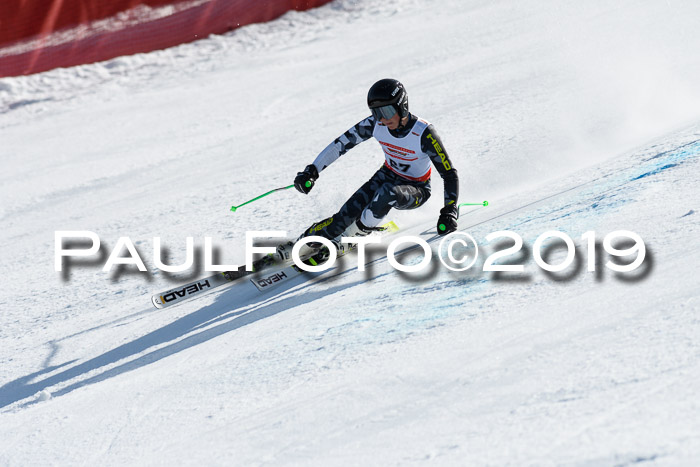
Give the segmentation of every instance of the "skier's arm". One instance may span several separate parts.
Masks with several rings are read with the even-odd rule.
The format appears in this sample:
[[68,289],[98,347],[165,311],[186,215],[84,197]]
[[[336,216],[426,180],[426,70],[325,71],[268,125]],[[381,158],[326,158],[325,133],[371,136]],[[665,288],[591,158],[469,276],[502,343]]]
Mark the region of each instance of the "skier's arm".
[[457,205],[459,193],[459,181],[457,171],[453,165],[448,155],[440,138],[434,129],[433,125],[429,125],[424,131],[421,137],[421,146],[423,151],[429,155],[438,172],[443,180],[444,186],[444,206]]
[[435,131],[433,126],[429,125],[424,131],[421,137],[421,147],[424,152],[428,154],[443,180],[444,186],[444,206],[440,211],[440,215],[437,222],[437,231],[438,235],[444,235],[456,231],[458,226],[457,221],[459,215],[458,208],[459,181],[457,171],[452,164],[441,140]]
[[313,163],[307,166],[303,171],[298,173],[294,181],[295,188],[302,193],[308,194],[313,187],[315,181],[319,178],[319,173],[352,148],[358,144],[372,137],[375,124],[375,118],[372,115],[359,122],[330,144],[317,156]]
[[316,158],[313,163],[319,173],[335,161],[341,156],[358,144],[372,137],[373,132],[375,125],[375,118],[372,115],[359,122],[327,146]]

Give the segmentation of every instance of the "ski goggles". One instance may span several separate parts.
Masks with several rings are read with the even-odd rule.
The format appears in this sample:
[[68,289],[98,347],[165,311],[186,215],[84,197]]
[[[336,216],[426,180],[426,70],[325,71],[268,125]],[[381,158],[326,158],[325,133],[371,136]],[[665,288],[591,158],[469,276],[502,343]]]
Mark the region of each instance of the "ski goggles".
[[373,115],[377,121],[384,119],[390,120],[397,112],[396,108],[392,105],[384,105],[386,106],[376,107],[371,109]]

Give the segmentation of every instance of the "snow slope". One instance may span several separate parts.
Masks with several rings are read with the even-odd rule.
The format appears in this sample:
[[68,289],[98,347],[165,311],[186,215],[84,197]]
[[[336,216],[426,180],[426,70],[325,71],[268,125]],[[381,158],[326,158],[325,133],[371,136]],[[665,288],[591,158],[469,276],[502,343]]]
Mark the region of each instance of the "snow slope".
[[[0,80],[0,205],[3,291],[0,300],[0,458],[2,464],[403,464],[635,464],[694,465],[700,457],[700,370],[698,265],[700,117],[699,5],[689,1],[408,1],[344,1],[168,50],[26,77]],[[153,310],[149,295],[184,280],[165,276],[152,268],[152,237],[161,236],[175,263],[183,261],[185,237],[213,236],[226,262],[242,261],[246,230],[286,230],[292,235],[336,209],[383,161],[373,141],[357,147],[325,172],[308,198],[288,190],[230,214],[228,207],[290,181],[328,142],[366,115],[365,92],[375,80],[391,75],[408,87],[412,110],[436,125],[460,174],[462,201],[491,201],[489,207],[463,211],[459,228],[478,239],[483,255],[470,272],[451,273],[437,263],[431,273],[409,278],[394,271],[378,253],[367,273],[357,272],[350,257],[343,274],[321,276],[313,285],[294,282],[260,300],[234,289],[170,309]],[[100,261],[74,266],[66,276],[53,271],[55,230],[90,230],[100,234],[106,255],[122,235],[135,240],[150,272],[102,273]],[[588,272],[582,233],[595,230],[598,239],[623,228],[643,237],[649,257],[638,274],[617,275],[605,268],[602,254],[595,272]],[[535,266],[531,251],[536,237],[548,230],[567,232],[576,242],[580,266],[551,277]],[[484,237],[504,228],[519,233],[526,243],[525,274],[498,276],[478,271],[493,247]],[[419,211],[392,215],[405,234],[422,235],[437,250],[434,228],[443,184],[436,178],[433,199]]]

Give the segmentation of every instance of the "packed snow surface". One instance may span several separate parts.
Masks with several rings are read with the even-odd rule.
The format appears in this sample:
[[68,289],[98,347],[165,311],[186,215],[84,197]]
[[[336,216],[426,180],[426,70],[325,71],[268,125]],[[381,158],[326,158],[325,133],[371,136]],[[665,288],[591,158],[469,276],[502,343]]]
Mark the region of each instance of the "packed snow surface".
[[[700,3],[691,1],[589,1],[339,0],[323,7],[171,49],[25,77],[0,79],[0,243],[2,250],[0,312],[0,465],[78,464],[365,465],[449,464],[696,465],[700,455],[700,288],[700,191]],[[228,207],[290,182],[333,139],[368,114],[364,99],[370,84],[384,77],[397,77],[407,86],[412,112],[434,123],[460,176],[462,202],[490,201],[488,207],[463,207],[459,228],[479,241],[480,257],[469,272],[451,272],[435,259],[425,273],[398,274],[381,251],[370,257],[366,273],[358,271],[354,256],[311,282],[294,281],[259,297],[248,287],[234,287],[173,308],[154,310],[149,296],[201,275],[170,278],[153,267],[153,237],[161,237],[173,264],[184,262],[186,236],[201,247],[205,236],[213,237],[223,263],[242,262],[247,230],[285,230],[291,236],[330,214],[383,163],[383,156],[375,141],[358,146],[325,170],[309,196],[284,190],[232,213]],[[103,254],[58,273],[54,269],[54,232],[83,229],[99,234]],[[606,234],[619,230],[633,231],[643,239],[648,257],[637,271],[617,274],[605,265],[610,258],[601,245]],[[552,229],[568,234],[576,244],[575,263],[562,273],[545,273],[533,260],[535,239]],[[418,211],[391,213],[403,235],[421,236],[437,251],[435,224],[442,201],[442,182],[435,176],[432,199]],[[511,244],[485,239],[500,229],[520,234],[524,248],[503,260],[525,266],[522,273],[482,272],[486,256]],[[149,271],[141,274],[133,266],[102,272],[104,261],[122,235],[133,240]],[[593,231],[599,243],[592,272],[584,233]],[[564,260],[566,249],[551,247],[546,259],[553,265]],[[406,265],[421,260],[415,248],[401,257]]]

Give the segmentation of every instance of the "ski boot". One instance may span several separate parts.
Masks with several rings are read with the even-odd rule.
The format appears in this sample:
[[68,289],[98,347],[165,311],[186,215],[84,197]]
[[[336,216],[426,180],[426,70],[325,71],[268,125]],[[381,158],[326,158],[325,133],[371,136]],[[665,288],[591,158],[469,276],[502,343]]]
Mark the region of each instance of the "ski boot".
[[383,226],[373,227],[369,227],[363,224],[360,219],[358,219],[346,229],[341,236],[346,237],[364,237],[369,235],[375,232],[379,232],[387,230],[387,227]]
[[[312,257],[316,256],[324,262],[329,256],[329,251],[322,242],[307,242],[300,248],[299,255],[303,262]],[[297,242],[305,237],[314,236],[321,236],[325,238],[325,235],[321,235],[322,230],[333,222],[333,218],[331,217],[313,224],[308,228],[297,238]],[[340,242],[340,237],[333,239],[329,239],[338,250],[341,247]],[[291,260],[291,248],[289,248],[289,256]]]
[[[306,245],[311,249],[315,249],[315,252],[306,258],[302,257],[302,262],[305,264],[315,266],[325,263],[330,257],[330,251],[327,246],[319,242],[310,242]],[[330,239],[330,241],[333,245],[336,251],[336,257],[344,255],[347,252],[348,246],[347,244],[341,244],[338,239]]]
[[[330,255],[328,248],[320,242],[308,242],[301,247],[299,253],[299,258],[306,264],[313,264],[306,261],[315,256],[315,261],[319,261],[324,262]],[[284,262],[293,262],[292,251],[296,242],[288,241],[277,246],[277,250],[275,254],[277,260]],[[342,245],[335,241],[331,240],[338,250],[343,250]],[[303,236],[299,238],[300,240]]]
[[[343,233],[335,238],[329,239],[335,247],[338,256],[342,256],[356,247],[356,243],[340,243],[341,237],[364,237],[373,233],[387,230],[387,226],[370,227],[363,224],[360,219],[358,219],[347,227]],[[300,252],[303,262],[306,264],[316,265],[324,263],[330,257],[330,253],[327,247],[323,244],[319,242],[310,242],[304,246]],[[331,222],[333,218],[329,218],[314,224],[302,234],[297,241],[305,236],[313,235]]]

